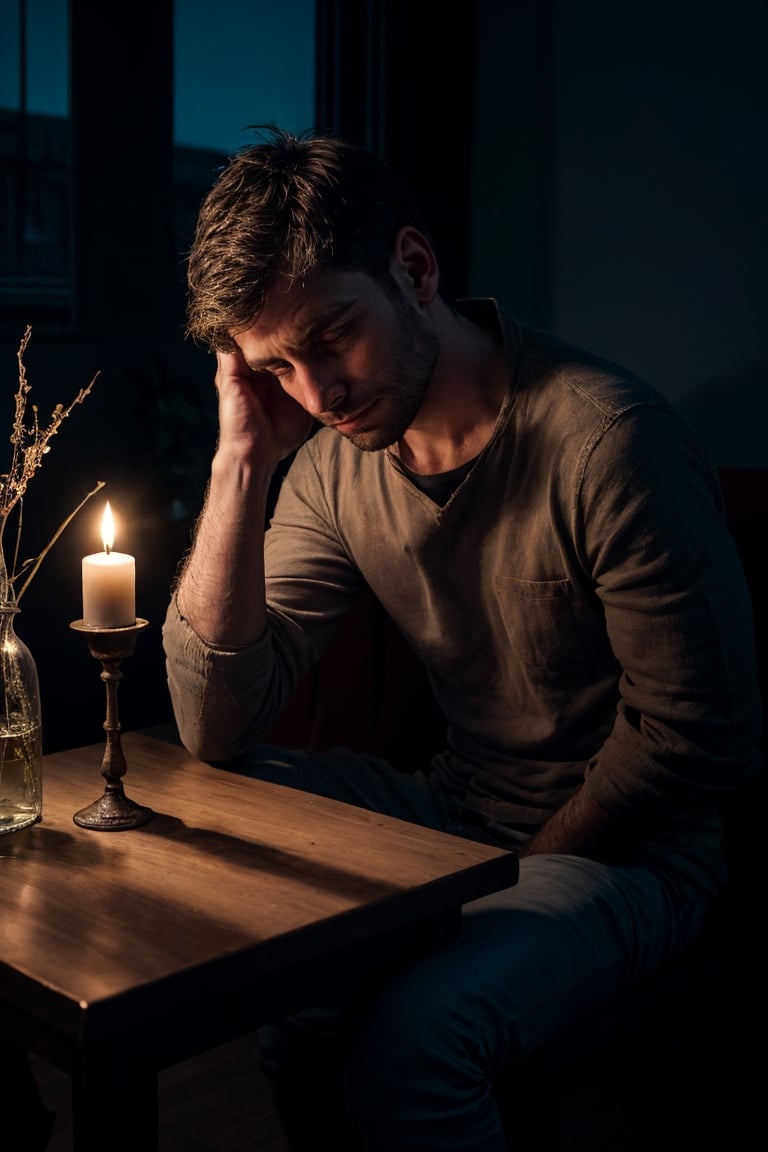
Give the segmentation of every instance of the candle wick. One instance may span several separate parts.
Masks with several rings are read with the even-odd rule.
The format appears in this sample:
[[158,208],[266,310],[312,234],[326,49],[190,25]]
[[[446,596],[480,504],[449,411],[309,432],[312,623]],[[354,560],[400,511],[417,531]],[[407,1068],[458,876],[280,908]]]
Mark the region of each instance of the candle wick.
[[105,551],[108,556],[111,552],[111,548],[109,544],[105,544]]

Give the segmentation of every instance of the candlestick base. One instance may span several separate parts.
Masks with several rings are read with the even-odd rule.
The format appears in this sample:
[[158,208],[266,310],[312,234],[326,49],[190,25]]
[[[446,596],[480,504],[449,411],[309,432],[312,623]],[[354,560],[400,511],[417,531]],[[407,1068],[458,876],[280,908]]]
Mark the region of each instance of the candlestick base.
[[126,797],[122,783],[127,767],[120,741],[120,727],[117,703],[117,689],[122,676],[120,663],[134,653],[137,635],[149,625],[147,620],[138,618],[133,625],[115,628],[102,628],[90,626],[83,620],[72,621],[69,627],[86,635],[90,653],[103,664],[100,676],[106,687],[106,719],[103,726],[108,735],[102,765],[102,775],[106,781],[104,793],[100,798],[74,814],[73,819],[78,826],[93,830],[116,831],[139,827],[147,823],[154,814],[151,808],[138,804]]
[[126,797],[122,789],[110,792],[108,784],[103,796],[86,807],[76,812],[73,816],[74,823],[81,827],[98,830],[122,830],[141,826],[150,821],[154,813],[151,808],[140,805]]

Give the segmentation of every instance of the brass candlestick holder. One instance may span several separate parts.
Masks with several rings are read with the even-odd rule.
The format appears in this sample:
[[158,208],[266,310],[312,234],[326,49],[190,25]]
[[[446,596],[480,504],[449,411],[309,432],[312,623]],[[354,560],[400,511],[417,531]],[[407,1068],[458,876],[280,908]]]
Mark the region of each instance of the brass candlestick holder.
[[69,627],[86,635],[90,653],[103,664],[100,677],[106,686],[106,719],[103,726],[107,735],[101,773],[107,783],[102,797],[73,815],[73,821],[81,827],[98,830],[120,830],[138,827],[148,822],[154,814],[152,809],[135,803],[125,796],[122,780],[128,767],[121,747],[117,692],[122,675],[119,664],[134,653],[137,635],[148,626],[148,620],[137,618],[133,625],[114,628],[93,627],[80,620],[73,621]]

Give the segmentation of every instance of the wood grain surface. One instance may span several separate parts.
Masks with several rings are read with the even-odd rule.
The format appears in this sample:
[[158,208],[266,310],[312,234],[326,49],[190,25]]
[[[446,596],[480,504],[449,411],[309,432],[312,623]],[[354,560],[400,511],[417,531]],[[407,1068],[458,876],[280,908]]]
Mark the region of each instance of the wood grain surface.
[[[215,769],[194,759],[178,746],[131,732],[121,738],[128,768],[123,780],[127,796],[154,809],[153,819],[142,828],[120,831],[81,829],[71,816],[102,793],[102,744],[59,753],[45,758],[43,818],[39,825],[0,839],[0,996],[59,1037],[94,1040],[122,1029],[128,1037],[144,1023],[161,1032],[163,1019],[188,1019],[190,1036],[211,1004],[209,1031],[201,1025],[200,1047],[235,1036],[226,1015],[239,1015],[238,992],[248,986],[253,1017],[285,1008],[282,998],[348,953],[357,963],[371,944],[377,951],[395,930],[416,938],[420,927],[430,932],[433,920],[467,900],[515,882],[517,862],[511,853],[308,794]],[[158,1046],[159,1065],[179,1059],[179,1050]],[[181,1052],[189,1040],[175,1027]]]

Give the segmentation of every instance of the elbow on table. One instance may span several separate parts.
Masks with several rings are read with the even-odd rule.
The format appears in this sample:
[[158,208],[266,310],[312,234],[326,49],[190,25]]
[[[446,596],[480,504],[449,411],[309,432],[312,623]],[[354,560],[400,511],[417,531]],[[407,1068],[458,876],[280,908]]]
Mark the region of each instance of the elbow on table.
[[248,750],[253,741],[244,737],[233,740],[231,731],[226,726],[218,727],[202,728],[198,725],[187,727],[177,722],[181,742],[190,754],[200,761],[223,765],[236,759]]
[[174,717],[179,739],[184,748],[196,759],[207,762],[226,762],[234,759],[243,753],[253,741],[252,735],[243,731],[242,727],[234,718],[228,719],[220,716],[215,719],[206,719],[199,710],[187,710],[177,702],[174,706]]

